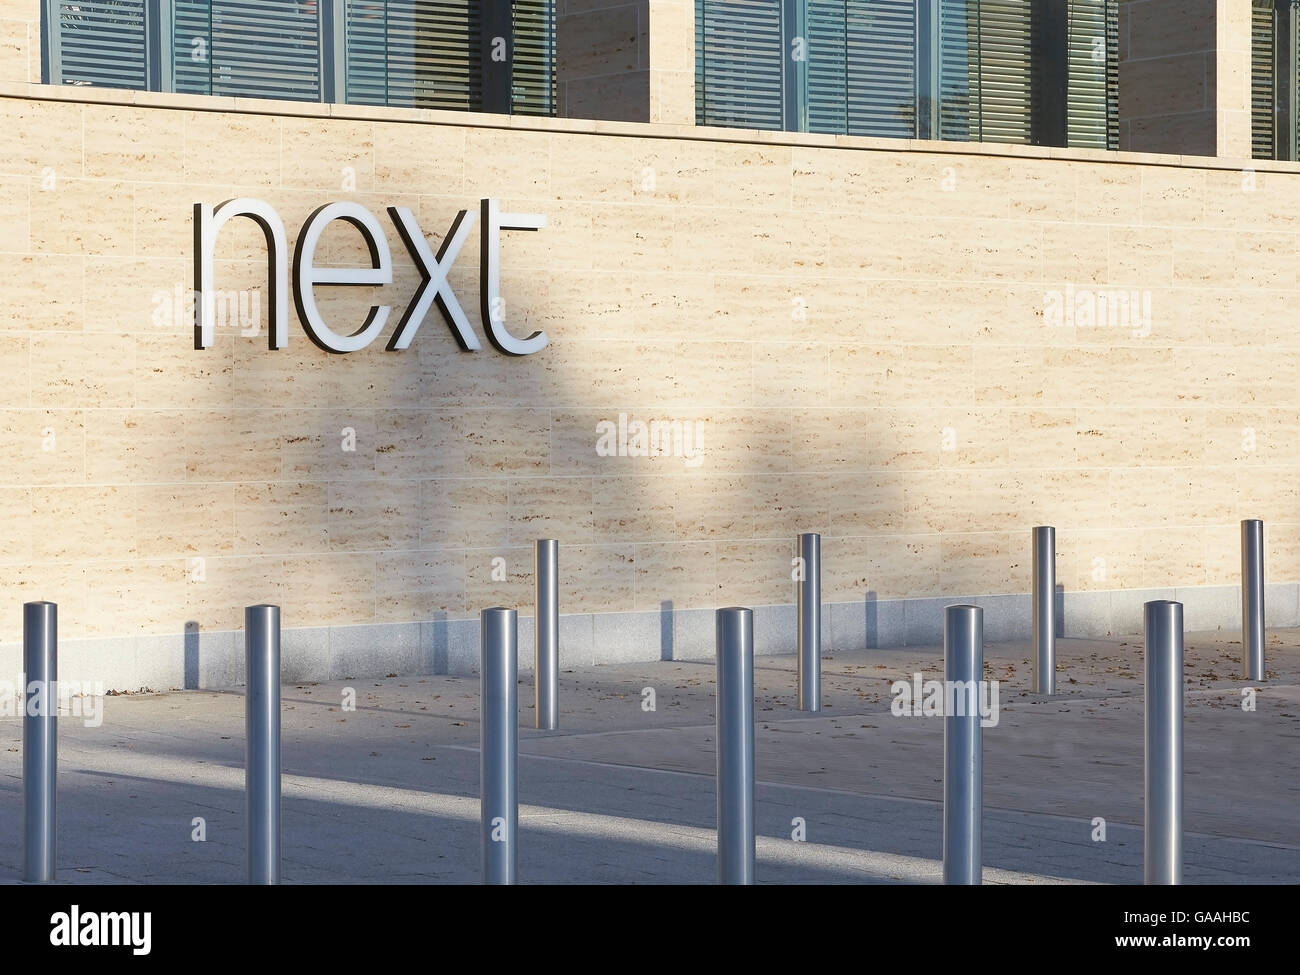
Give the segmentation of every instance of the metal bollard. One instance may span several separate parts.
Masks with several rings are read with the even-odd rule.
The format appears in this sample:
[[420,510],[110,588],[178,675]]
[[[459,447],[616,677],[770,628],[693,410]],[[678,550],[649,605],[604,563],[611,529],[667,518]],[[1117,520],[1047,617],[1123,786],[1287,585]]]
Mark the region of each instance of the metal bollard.
[[1265,681],[1265,624],[1263,524],[1262,520],[1251,519],[1241,521],[1243,674],[1246,680]]
[[798,693],[800,710],[813,712],[820,711],[821,655],[821,630],[820,533],[802,533],[799,537],[802,578],[797,589],[798,645]]
[[248,838],[247,867],[249,885],[274,885],[280,882],[281,812],[280,655],[280,606],[261,604],[245,608],[246,667],[246,782],[247,802],[246,823]]
[[559,617],[558,574],[558,541],[553,539],[538,539],[535,544],[535,585],[536,589],[535,620],[534,688],[536,728],[554,731],[558,726]]
[[754,784],[753,615],[749,608],[729,607],[716,611],[717,692],[716,715],[718,851],[718,876],[720,885],[754,884],[755,849]]
[[481,611],[480,720],[480,764],[481,832],[483,883],[487,885],[510,885],[516,883],[518,810],[517,797],[517,615],[515,610],[496,607]]
[[1055,693],[1056,682],[1055,627],[1055,529],[1050,526],[1041,526],[1033,528],[1033,632],[1034,652],[1033,693],[1050,695]]
[[967,604],[946,607],[944,640],[945,654],[943,854],[943,883],[957,885],[979,885],[982,881],[982,739],[979,708],[979,686],[983,673],[982,609]]
[[1174,601],[1157,600],[1145,603],[1145,778],[1144,883],[1148,885],[1182,884],[1182,766],[1183,657],[1184,651],[1183,604]]
[[56,866],[56,796],[57,742],[57,606],[50,601],[24,603],[24,717],[23,722],[24,880],[35,883],[54,882]]

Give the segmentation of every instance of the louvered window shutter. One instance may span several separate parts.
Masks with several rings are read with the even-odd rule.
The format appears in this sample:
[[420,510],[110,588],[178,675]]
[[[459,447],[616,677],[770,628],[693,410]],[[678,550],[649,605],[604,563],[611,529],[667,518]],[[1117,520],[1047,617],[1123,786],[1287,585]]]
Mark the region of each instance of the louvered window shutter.
[[391,1],[385,3],[348,1],[345,12],[345,100],[352,104],[413,106],[414,101],[409,82],[402,84],[403,72],[394,60],[405,63],[408,68],[413,59],[410,51],[395,50],[394,37],[400,33],[397,26],[403,19],[401,15],[410,4]]
[[479,4],[468,0],[388,0],[387,5],[377,0],[348,0],[346,15],[346,99],[351,103],[475,111],[481,104],[481,48]]
[[1252,106],[1251,120],[1252,154],[1255,158],[1293,160],[1297,158],[1297,139],[1300,134],[1300,122],[1297,118],[1297,108],[1300,104],[1300,72],[1297,68],[1297,59],[1300,55],[1300,3],[1295,0],[1254,0],[1252,7],[1252,73],[1251,84]]
[[809,98],[809,130],[886,137],[911,138],[916,134],[917,37],[916,0],[808,0]]
[[1253,158],[1272,159],[1275,155],[1275,57],[1276,41],[1272,0],[1255,1],[1252,10],[1252,115],[1251,120],[1252,154]]
[[175,0],[174,36],[178,42],[187,42],[194,52],[193,37],[206,38],[206,59],[183,56],[181,44],[177,44],[176,89],[180,91],[220,95],[321,101],[320,34],[317,2],[310,0]]
[[1073,146],[1112,149],[1118,149],[1118,7],[1117,0],[1070,0],[1068,18],[1069,79],[1068,84],[1068,145]]
[[846,95],[850,133],[886,137],[913,138],[916,132],[917,70],[917,22],[915,0],[849,0],[847,24],[848,72]]
[[189,2],[185,0],[177,0],[173,24],[173,40],[175,52],[175,85],[177,91],[198,94],[206,94],[211,92],[211,61],[209,54],[211,39],[210,4],[203,2]]
[[847,19],[852,0],[808,0],[807,12],[808,104],[808,127],[811,132],[843,133],[849,131],[849,106],[845,96],[848,77]]
[[[947,140],[1031,144],[1035,138],[1034,123],[1045,107],[1035,82],[1035,32],[1039,30],[1032,4],[1023,0],[939,0],[940,137]],[[1068,145],[1118,149],[1118,0],[1069,0],[1064,41],[1067,55],[1066,141]]]
[[54,83],[143,90],[147,86],[145,0],[61,0],[55,7],[57,38],[59,48],[58,77],[50,80]]
[[555,23],[554,0],[512,0],[513,19],[512,112],[523,115],[547,116],[555,114],[556,99],[554,77]]
[[966,0],[939,0],[939,93],[940,101],[938,138],[955,141],[979,141],[980,93],[978,72],[979,40],[978,19],[968,7]]
[[[152,86],[187,93],[320,101],[340,98],[350,103],[481,111],[483,105],[481,0],[337,0],[332,4],[310,0],[162,0],[162,7],[147,0],[61,0],[49,7],[56,21],[49,25],[49,82],[142,89]],[[510,0],[513,43],[511,110],[521,115],[555,114],[555,0]]]
[[696,0],[697,28],[696,99],[698,124],[767,129],[782,129],[782,83],[781,0]]
[[977,141],[1026,144],[1032,141],[1032,121],[1035,108],[1031,51],[1032,43],[1031,5],[1023,0],[981,0],[970,13],[976,22],[976,56],[973,60],[973,84],[978,90],[978,111],[973,114],[971,138]]

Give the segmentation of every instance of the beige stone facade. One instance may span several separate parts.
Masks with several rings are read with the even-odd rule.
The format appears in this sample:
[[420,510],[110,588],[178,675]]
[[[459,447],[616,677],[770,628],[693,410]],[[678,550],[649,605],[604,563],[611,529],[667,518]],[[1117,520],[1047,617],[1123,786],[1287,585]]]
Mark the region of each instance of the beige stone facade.
[[1136,151],[1191,154],[1232,158],[1250,157],[1251,91],[1251,0],[1119,0],[1120,49],[1119,88],[1120,148]]
[[41,0],[0,0],[0,81],[27,83],[38,83],[42,80],[41,63]]
[[[1295,320],[1300,229],[1300,166],[1242,160],[893,141],[648,124],[532,119],[49,87],[27,84],[39,27],[1,7],[0,166],[0,445],[0,644],[12,670],[25,599],[57,600],[71,676],[104,676],[118,687],[234,683],[244,605],[282,603],[289,677],[469,667],[477,610],[497,603],[530,611],[533,538],[561,538],[565,654],[574,661],[708,653],[715,605],[759,606],[759,650],[793,647],[791,560],[798,531],[822,531],[828,642],[839,648],[935,637],[943,601],[985,598],[991,639],[1027,633],[1031,526],[1056,525],[1067,632],[1134,632],[1146,595],[1179,593],[1192,626],[1235,626],[1239,519],[1265,518],[1271,622],[1294,622],[1300,570],[1300,349]],[[357,328],[374,302],[404,309],[419,280],[384,208],[408,206],[436,248],[457,212],[492,196],[508,211],[545,214],[543,231],[503,235],[502,290],[514,334],[544,328],[551,344],[531,357],[460,351],[435,309],[405,352],[383,347],[335,356],[315,347],[292,317],[287,349],[268,350],[265,244],[251,221],[235,219],[219,236],[216,283],[227,318],[212,349],[195,351],[187,301],[193,282],[193,205],[248,196],[273,205],[293,240],[314,208],[341,199],[366,205],[387,230],[397,279],[384,289],[317,288],[336,331]],[[598,425],[678,420],[699,453],[657,457],[601,456]],[[457,259],[451,280],[479,336],[477,232]],[[356,266],[365,258],[357,234],[339,224],[327,231],[321,259]]]
[[695,123],[695,14],[693,0],[557,0],[556,81],[559,117],[687,124]]

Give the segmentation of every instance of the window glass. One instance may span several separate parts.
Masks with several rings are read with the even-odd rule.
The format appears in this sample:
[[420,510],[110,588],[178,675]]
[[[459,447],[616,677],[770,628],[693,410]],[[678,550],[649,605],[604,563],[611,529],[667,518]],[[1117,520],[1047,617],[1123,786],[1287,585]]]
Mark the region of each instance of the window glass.
[[1069,62],[1068,129],[1069,145],[1099,148],[1118,148],[1118,115],[1117,92],[1118,60],[1118,27],[1114,0],[1069,0]]
[[1255,0],[1252,10],[1252,128],[1252,157],[1272,159],[1275,151],[1274,111],[1275,33],[1272,0]]
[[[321,99],[320,30],[317,0],[176,0],[173,25],[177,91],[205,94],[317,101]],[[181,51],[189,51],[189,57],[181,57]]]
[[809,54],[809,130],[904,138],[916,136],[917,72],[917,24],[915,0],[809,0],[808,14]]
[[[320,101],[337,98],[351,103],[467,110],[483,109],[481,0],[226,0],[61,0],[44,8],[54,22],[46,25],[48,82],[234,96]],[[513,45],[509,110],[521,114],[555,114],[555,0],[510,0]]]
[[95,3],[84,0],[60,0],[55,9],[61,52],[56,83],[132,89],[143,89],[147,86],[145,13],[145,0],[101,0]]
[[479,4],[463,0],[347,0],[346,91],[348,102],[414,107],[467,110],[476,108],[481,102],[481,81]]
[[[1062,12],[1068,19],[1054,21],[1025,0],[697,0],[697,116],[699,123],[757,128],[806,127],[809,131],[904,138],[924,133],[939,139],[1029,144],[1036,139],[1064,139],[1071,145],[1117,148],[1118,0],[1070,0]],[[1068,102],[1050,122],[1042,98],[1044,66],[1054,66]],[[806,72],[781,68],[782,37],[792,45],[805,41]],[[804,39],[782,18],[804,23]],[[1035,135],[1039,125],[1053,126],[1057,134]],[[1050,63],[1041,51],[1056,50]]]
[[782,43],[781,36],[782,0],[696,0],[697,52],[696,90],[697,116],[700,124],[766,129],[782,129]]

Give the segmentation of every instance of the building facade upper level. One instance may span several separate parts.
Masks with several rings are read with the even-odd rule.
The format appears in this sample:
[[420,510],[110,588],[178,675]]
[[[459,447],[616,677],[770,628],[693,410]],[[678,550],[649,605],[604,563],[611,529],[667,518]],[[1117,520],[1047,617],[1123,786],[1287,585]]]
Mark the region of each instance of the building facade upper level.
[[1300,0],[11,0],[0,7],[0,81],[594,119],[863,135],[889,138],[1077,147],[1225,157],[1297,159],[1297,46]]

